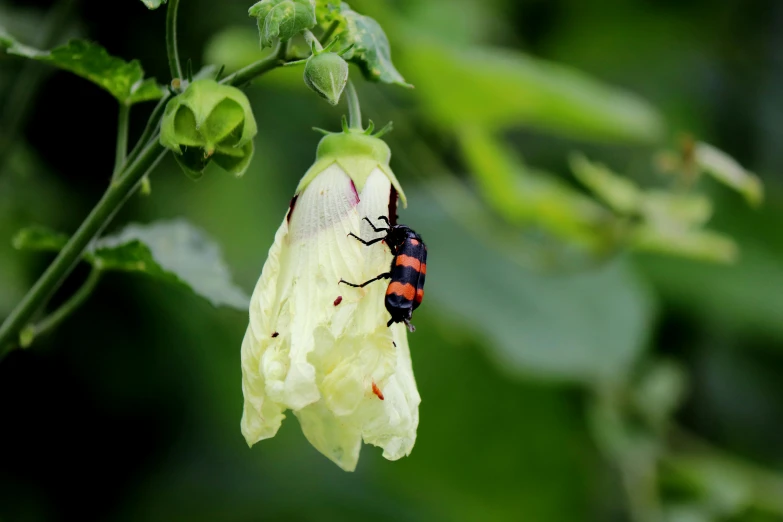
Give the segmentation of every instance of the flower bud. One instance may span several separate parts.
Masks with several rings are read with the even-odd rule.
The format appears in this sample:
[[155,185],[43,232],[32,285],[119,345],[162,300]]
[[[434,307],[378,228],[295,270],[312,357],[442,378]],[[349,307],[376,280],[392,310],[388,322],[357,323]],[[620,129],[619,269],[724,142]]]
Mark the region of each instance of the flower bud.
[[307,61],[304,71],[304,80],[307,85],[320,96],[326,100],[331,104],[336,106],[339,102],[342,93],[347,83],[349,75],[349,70],[347,62],[336,53],[328,52],[321,52],[323,53],[313,54]]
[[249,101],[242,91],[232,86],[222,85],[212,79],[202,79],[192,82],[185,91],[168,102],[161,124],[160,143],[175,152],[175,157],[185,173],[194,178],[199,178],[208,164],[212,161],[225,170],[238,176],[242,175],[249,165],[253,152],[253,138],[258,131]]

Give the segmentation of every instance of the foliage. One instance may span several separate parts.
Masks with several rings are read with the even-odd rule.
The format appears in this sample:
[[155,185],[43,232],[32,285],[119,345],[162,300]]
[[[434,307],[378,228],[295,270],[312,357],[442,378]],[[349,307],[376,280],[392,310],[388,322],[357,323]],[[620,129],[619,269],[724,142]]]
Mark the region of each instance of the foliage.
[[[249,3],[193,1],[183,5],[179,28],[189,54],[205,49],[205,67],[162,88],[139,64],[110,55],[93,37],[120,56],[140,57],[149,71],[166,70],[162,26],[138,3],[120,18],[104,10],[43,13],[38,7],[0,5],[0,20],[19,40],[3,32],[0,42],[7,55],[0,68],[0,176],[0,317],[15,318],[30,295],[37,296],[26,320],[1,323],[0,337],[24,345],[0,362],[0,394],[6,424],[0,442],[7,450],[0,475],[0,518],[11,520],[74,518],[125,520],[490,520],[773,521],[783,518],[783,484],[775,425],[780,425],[783,249],[779,228],[783,198],[773,176],[783,165],[775,116],[780,110],[773,38],[758,38],[777,25],[769,10],[734,0],[716,11],[653,3],[478,0],[375,1],[265,0],[249,8],[260,32],[240,16]],[[312,161],[318,137],[302,130],[318,125],[335,131],[340,112],[308,91],[301,69],[285,67],[313,56],[314,41],[355,66],[369,82],[417,88],[395,90],[386,85],[357,85],[364,111],[377,121],[394,119],[395,132],[385,138],[411,203],[399,219],[420,231],[430,248],[427,296],[417,315],[410,348],[423,403],[416,452],[392,465],[369,455],[353,477],[337,473],[291,428],[251,453],[237,433],[239,345],[248,296],[299,177]],[[158,141],[165,108],[199,78],[239,87],[277,68],[244,92],[258,128],[241,182],[211,175],[202,146],[190,148],[205,175],[198,184],[188,183]],[[56,471],[77,468],[98,477],[93,502],[74,504],[78,490]],[[46,76],[47,66],[71,72],[113,94],[119,109],[60,75]],[[143,129],[141,102],[164,99]],[[105,235],[110,220],[143,222]],[[141,0],[148,9],[177,5],[176,0]],[[207,224],[224,249],[189,222]],[[155,187],[149,197],[134,197],[142,184]],[[682,129],[694,135],[675,144],[671,136]],[[204,301],[170,289],[189,288]],[[725,13],[740,12],[727,30]],[[106,137],[119,126],[116,148]],[[100,200],[94,187],[108,185]]]
[[42,51],[22,44],[6,34],[0,36],[0,45],[10,54],[40,61],[71,72],[92,82],[109,92],[122,104],[129,105],[140,102],[160,99],[163,95],[163,91],[152,78],[144,79],[144,71],[138,61],[126,62],[119,58],[109,55],[105,49],[97,44],[82,40],[72,40],[67,44],[48,51]]
[[346,2],[341,2],[332,6],[330,2],[321,1],[321,5],[326,3],[323,20],[329,23],[341,22],[341,29],[338,35],[340,48],[346,51],[345,58],[359,66],[368,80],[400,85],[406,87],[411,87],[397,70],[392,62],[390,44],[388,39],[380,24],[371,17],[357,13]]
[[314,0],[262,0],[249,8],[249,15],[257,18],[261,44],[262,48],[271,46],[276,39],[287,41],[304,30],[314,27],[316,23]]
[[[215,306],[228,306],[242,310],[247,308],[250,298],[231,281],[230,275],[217,245],[201,231],[182,219],[167,222],[162,221],[147,225],[129,225],[116,234],[108,235],[95,242],[84,255],[84,259],[100,271],[119,271],[143,274],[165,282],[179,284],[208,300]],[[38,226],[21,230],[14,238],[14,248],[43,251],[60,251],[66,243],[69,236]]]

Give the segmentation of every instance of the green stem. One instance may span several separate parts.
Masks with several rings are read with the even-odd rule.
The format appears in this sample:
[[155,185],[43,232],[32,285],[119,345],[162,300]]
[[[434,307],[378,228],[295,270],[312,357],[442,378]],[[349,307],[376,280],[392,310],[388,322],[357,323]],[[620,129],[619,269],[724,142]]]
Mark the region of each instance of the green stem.
[[125,164],[129,164],[135,161],[139,154],[149,142],[152,137],[156,134],[161,119],[166,106],[171,97],[171,93],[167,93],[158,103],[152,112],[142,133],[136,144],[127,157]]
[[[144,178],[162,158],[167,151],[159,142],[155,135],[135,158],[128,158],[122,172],[110,186],[104,195],[50,265],[0,326],[0,360],[19,343],[19,335],[33,316],[51,296],[65,278],[72,270],[90,243],[106,226]],[[273,55],[223,79],[222,84],[241,85],[283,64],[287,46],[279,46]]]
[[222,79],[219,83],[240,86],[245,84],[257,77],[285,63],[287,48],[285,44],[278,43],[276,48],[269,56],[231,74]]
[[361,111],[360,103],[358,98],[358,94],[352,81],[349,80],[345,90],[349,113],[349,128],[363,131]]
[[29,326],[23,330],[20,336],[20,344],[24,349],[28,346],[37,338],[49,332],[57,327],[67,317],[86,301],[96,286],[102,274],[101,270],[97,268],[93,268],[82,286],[64,303],[55,311],[35,325]]
[[93,238],[104,228],[144,176],[156,165],[166,151],[157,141],[145,148],[137,160],[124,171],[117,181],[112,183],[96,206],[50,265],[7,318],[0,328],[0,357],[4,356],[18,341],[16,337],[43,303],[47,301],[62,281],[72,270]]
[[679,449],[668,451],[663,458],[663,464],[672,469],[677,469],[680,463],[694,457],[708,458],[714,462],[719,462],[724,469],[734,477],[752,485],[750,502],[759,509],[783,517],[783,475],[778,471],[774,471],[743,459],[720,448],[692,433],[680,426],[674,424],[670,429],[670,436],[673,443]]
[[173,80],[182,79],[183,75],[177,45],[177,13],[179,5],[179,0],[168,0],[167,16],[166,21],[166,39],[168,59],[170,72]]
[[321,45],[326,45],[331,37],[339,26],[339,20],[334,20],[324,32],[321,36],[320,41]]
[[119,108],[118,121],[118,126],[116,142],[115,163],[112,177],[112,181],[116,180],[123,168],[125,164],[127,156],[129,119],[130,109],[130,105],[121,103]]

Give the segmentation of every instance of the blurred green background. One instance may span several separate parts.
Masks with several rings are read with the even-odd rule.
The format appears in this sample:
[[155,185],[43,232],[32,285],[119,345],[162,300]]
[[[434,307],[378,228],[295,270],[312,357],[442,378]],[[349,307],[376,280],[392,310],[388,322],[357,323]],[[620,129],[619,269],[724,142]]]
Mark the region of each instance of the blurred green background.
[[[239,349],[247,322],[246,311],[216,309],[189,292],[134,275],[108,274],[88,302],[58,331],[0,362],[0,520],[221,521],[763,521],[783,520],[783,192],[779,173],[783,165],[783,2],[768,0],[354,0],[350,5],[380,21],[391,40],[395,65],[415,89],[365,83],[354,70],[365,115],[381,125],[394,119],[392,165],[410,198],[399,219],[422,233],[430,252],[426,303],[415,313],[417,330],[409,339],[422,404],[417,444],[410,458],[387,463],[375,447],[365,446],[357,471],[347,475],[308,445],[292,415],[275,438],[248,449],[239,431],[242,402]],[[0,317],[7,315],[51,259],[47,254],[14,251],[12,234],[32,222],[72,233],[101,195],[112,169],[117,104],[108,94],[75,76],[4,55],[0,57]],[[251,291],[299,178],[312,163],[319,136],[311,126],[336,130],[345,107],[332,108],[304,87],[301,66],[271,72],[247,89],[260,127],[253,165],[239,181],[215,169],[194,184],[167,158],[153,174],[151,196],[134,196],[111,226],[184,216],[216,238],[239,286]],[[116,56],[140,59],[148,74],[167,80],[163,10],[149,11],[137,0],[68,2],[23,1],[0,3],[0,24],[24,42],[47,48],[75,35],[98,41]],[[648,249],[628,241],[627,228],[647,217],[625,216],[584,189],[568,164],[578,151],[643,186],[708,201],[711,233],[699,232],[707,216],[683,219],[684,236],[662,236]],[[233,70],[261,56],[248,1],[182,0],[179,52],[197,66],[214,62]],[[754,209],[740,195],[707,177],[691,180],[658,172],[655,159],[662,150],[677,151],[681,132],[712,143],[762,177],[766,201]],[[80,265],[54,298],[57,305],[80,286],[89,269]],[[141,133],[152,103],[132,111],[131,139]],[[50,32],[53,8],[69,8]]]

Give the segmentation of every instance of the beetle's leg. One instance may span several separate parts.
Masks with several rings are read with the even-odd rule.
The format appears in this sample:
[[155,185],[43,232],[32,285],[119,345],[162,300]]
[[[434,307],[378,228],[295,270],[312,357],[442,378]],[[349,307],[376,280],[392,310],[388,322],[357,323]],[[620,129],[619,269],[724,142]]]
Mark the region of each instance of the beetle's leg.
[[349,233],[348,236],[351,236],[355,238],[359,241],[368,246],[384,240],[385,236],[367,241],[352,233]]
[[354,284],[341,279],[338,284],[343,283],[349,286],[353,287],[362,288],[371,283],[383,279],[387,279],[391,277],[391,274],[387,272],[388,273],[383,273],[374,278],[371,279],[361,284]]
[[379,216],[378,219],[384,221],[388,227],[392,227],[391,226],[389,219],[385,216]]
[[404,319],[403,321],[407,327],[409,331],[409,332],[413,333],[416,330],[414,325],[412,323],[411,325],[410,319]]
[[376,228],[374,224],[368,219],[370,218],[365,217],[364,220],[366,220],[368,222],[375,232],[387,232],[390,230],[387,228]]

